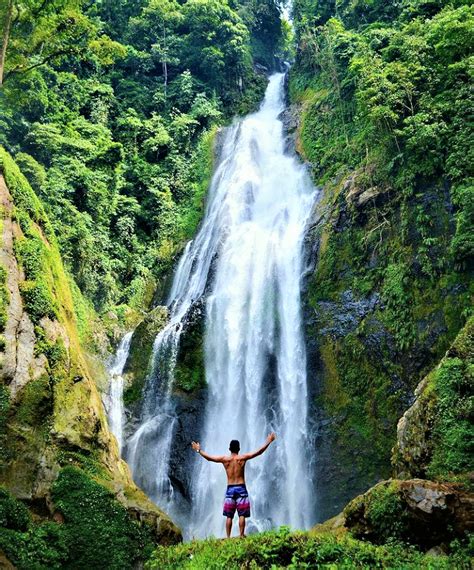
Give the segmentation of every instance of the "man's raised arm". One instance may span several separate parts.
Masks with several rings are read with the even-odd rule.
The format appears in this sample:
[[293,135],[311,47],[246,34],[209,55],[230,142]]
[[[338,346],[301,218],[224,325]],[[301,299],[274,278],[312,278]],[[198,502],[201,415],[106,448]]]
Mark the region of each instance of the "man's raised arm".
[[194,450],[199,453],[202,457],[209,461],[218,463],[222,463],[224,458],[223,456],[212,456],[201,450],[200,444],[199,442],[195,442],[193,441],[191,445],[192,445],[193,450]]
[[250,453],[244,454],[242,456],[245,460],[249,460],[254,458],[264,453],[266,450],[270,445],[276,438],[276,434],[273,432],[268,435],[268,436],[265,443],[258,449],[255,451]]

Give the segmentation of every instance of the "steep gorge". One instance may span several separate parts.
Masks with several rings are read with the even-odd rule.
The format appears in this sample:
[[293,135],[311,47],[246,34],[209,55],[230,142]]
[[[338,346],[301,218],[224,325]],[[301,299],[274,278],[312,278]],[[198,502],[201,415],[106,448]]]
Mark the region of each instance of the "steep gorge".
[[[285,505],[278,514],[262,502],[256,507],[258,531],[287,522],[299,528],[342,514],[314,531],[324,537],[322,550],[304,552],[309,535],[275,535],[275,563],[288,564],[288,551],[318,564],[335,543],[332,564],[347,552],[362,565],[391,559],[394,567],[433,567],[431,559],[419,558],[407,545],[441,554],[439,568],[463,566],[467,533],[472,530],[472,307],[473,199],[467,114],[469,64],[473,13],[467,2],[344,2],[294,2],[297,54],[287,82],[288,103],[283,115],[286,153],[263,173],[273,177],[297,149],[320,198],[315,208],[305,203],[305,243],[283,240],[306,258],[289,276],[305,329],[290,336],[298,363],[279,354],[287,302],[274,302],[285,286],[269,270],[265,276],[272,287],[226,280],[214,247],[197,294],[187,294],[186,316],[173,320],[183,295],[172,296],[169,308],[164,307],[178,256],[188,265],[180,291],[200,261],[185,240],[205,234],[199,224],[212,171],[223,178],[221,162],[238,154],[239,128],[217,129],[234,113],[255,109],[266,82],[261,65],[274,65],[274,3],[229,2],[149,3],[131,8],[124,0],[113,15],[101,7],[110,37],[128,42],[128,53],[92,31],[84,60],[71,56],[23,76],[15,71],[0,98],[5,143],[28,178],[27,182],[7,153],[1,150],[3,235],[0,253],[1,388],[0,446],[2,454],[0,504],[0,549],[22,569],[40,552],[40,567],[69,567],[76,556],[80,568],[102,563],[111,568],[131,567],[149,557],[153,544],[180,541],[181,533],[136,486],[136,482],[191,535],[219,534],[220,487],[196,461],[188,442],[206,433],[205,442],[224,447],[235,425],[252,430],[251,436],[234,434],[252,447],[264,427],[275,428],[304,455],[306,472],[292,453],[278,454],[279,477],[274,489],[262,468],[251,472],[261,495]],[[186,45],[202,40],[203,25],[220,28],[223,20],[246,47],[239,55],[239,75],[209,78]],[[249,334],[233,352],[223,321],[244,330],[244,319],[227,319],[235,301],[242,316],[259,290],[270,307],[261,327],[258,309],[249,314]],[[201,544],[155,551],[156,568],[199,564]],[[120,363],[120,386],[105,374],[108,349],[133,328],[128,360]],[[153,34],[158,22],[171,34],[170,87],[159,79],[165,63],[158,60]],[[131,454],[130,440],[159,410],[169,442],[164,454],[155,424]],[[267,195],[280,198],[266,207],[269,213],[284,203],[287,220],[296,204],[278,193],[297,181],[282,174]],[[258,559],[262,566],[273,535],[263,535],[231,555]],[[170,332],[174,364],[170,377],[162,368],[166,358],[153,359],[157,341]],[[236,388],[251,385],[265,397],[251,414],[241,390],[224,393],[233,380]],[[293,409],[289,427],[281,404],[296,384],[306,404]],[[310,506],[303,509],[304,485],[292,496],[289,481],[303,472],[311,481]],[[213,422],[205,412],[210,399],[240,414],[230,427],[214,408]],[[113,394],[124,401],[108,427],[101,400]],[[256,354],[258,374],[240,376],[241,354]],[[237,184],[246,188],[245,215],[251,219],[259,183]],[[31,109],[19,95],[26,84],[45,90]],[[217,365],[220,349],[235,355],[233,373]],[[124,454],[133,466],[135,484],[108,428],[124,440]],[[200,508],[191,511],[203,524],[190,532],[189,511],[201,492]],[[249,144],[253,164],[262,159],[261,136]],[[355,538],[383,546],[372,550],[363,542],[333,543],[349,531]],[[278,387],[276,379],[285,359],[291,363],[286,384]],[[208,565],[232,546],[213,544]],[[205,304],[210,299],[221,308],[212,322]],[[226,261],[245,264],[235,246]],[[78,97],[68,110],[65,103],[69,88]],[[234,226],[228,223],[218,243],[223,244]],[[155,381],[166,376],[166,398]],[[309,427],[296,442],[299,420]],[[261,251],[263,240],[248,247],[246,253]],[[204,5],[213,6],[212,23],[206,19]],[[262,273],[274,252],[260,258]],[[290,382],[296,368],[304,382]],[[242,244],[253,234],[235,233]],[[242,21],[253,33],[250,47]],[[55,93],[48,108],[43,94]],[[122,39],[112,22],[126,29]],[[397,540],[401,549],[383,550]],[[222,303],[226,282],[232,291]],[[212,480],[212,493],[201,491]],[[19,31],[30,29],[20,18]],[[91,101],[82,95],[92,86]]]

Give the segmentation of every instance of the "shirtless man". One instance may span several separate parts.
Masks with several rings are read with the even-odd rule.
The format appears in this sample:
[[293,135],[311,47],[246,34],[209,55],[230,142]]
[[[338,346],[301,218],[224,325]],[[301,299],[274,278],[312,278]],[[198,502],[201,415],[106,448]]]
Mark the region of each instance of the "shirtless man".
[[226,471],[228,483],[224,506],[223,514],[226,518],[226,530],[227,538],[230,538],[234,514],[237,509],[239,517],[239,522],[240,536],[245,538],[245,532],[246,518],[250,517],[250,503],[245,482],[245,466],[247,461],[256,457],[262,454],[276,438],[276,434],[272,433],[267,436],[266,441],[260,448],[253,452],[244,454],[240,454],[240,443],[236,440],[231,440],[229,448],[231,456],[213,456],[208,454],[202,450],[198,442],[192,442],[192,448],[204,458],[209,461],[223,464]]

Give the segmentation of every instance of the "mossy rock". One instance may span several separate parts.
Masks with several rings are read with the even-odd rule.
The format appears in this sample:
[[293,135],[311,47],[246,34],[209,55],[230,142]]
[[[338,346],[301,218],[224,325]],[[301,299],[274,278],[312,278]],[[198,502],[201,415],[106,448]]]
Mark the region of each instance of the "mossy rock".
[[68,466],[61,469],[51,487],[51,495],[48,502],[52,517],[46,520],[31,516],[25,505],[4,489],[0,488],[0,551],[4,551],[8,560],[20,570],[28,570],[33,567],[53,569],[66,568],[102,568],[110,570],[119,570],[139,567],[146,560],[157,543],[175,544],[181,540],[180,532],[158,508],[150,506],[142,493],[141,501],[130,501],[131,505],[123,505],[117,499],[114,493],[89,474],[76,467]]
[[397,475],[403,477],[428,477],[443,481],[448,480],[464,482],[470,481],[468,473],[474,471],[474,462],[470,443],[474,437],[474,427],[471,416],[471,404],[474,393],[473,365],[474,361],[474,318],[470,318],[440,363],[417,387],[415,403],[407,410],[399,422],[397,444],[393,451],[393,465]]
[[175,378],[174,389],[190,394],[195,393],[206,386],[205,376],[204,347],[204,307],[202,303],[198,303],[193,308],[187,318],[180,341],[175,370]]
[[344,510],[345,526],[356,538],[382,544],[391,541],[400,541],[418,546],[426,550],[455,539],[465,539],[474,528],[473,522],[474,506],[472,495],[461,490],[457,486],[419,479],[405,481],[395,480],[383,481],[349,503]]
[[127,386],[124,392],[124,402],[127,407],[134,405],[140,400],[148,373],[150,372],[151,358],[153,350],[153,345],[157,335],[167,323],[168,319],[168,311],[166,307],[158,306],[147,315],[135,330],[131,342],[129,356],[124,370]]

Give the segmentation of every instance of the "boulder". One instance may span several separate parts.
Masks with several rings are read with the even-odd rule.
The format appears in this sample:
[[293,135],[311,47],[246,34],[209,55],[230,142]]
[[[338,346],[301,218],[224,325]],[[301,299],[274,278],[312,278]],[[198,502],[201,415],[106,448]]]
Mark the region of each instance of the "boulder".
[[381,482],[362,495],[354,499],[344,510],[345,525],[355,537],[380,544],[392,539],[402,540],[415,545],[425,550],[444,544],[449,544],[454,538],[463,539],[474,530],[474,496],[453,484],[445,484],[419,479],[406,480],[390,480]]
[[[398,422],[397,433],[397,441],[392,453],[392,463],[396,478],[432,477],[434,472],[436,478],[449,478],[453,476],[467,478],[474,465],[467,455],[467,440],[472,432],[472,420],[464,410],[469,408],[469,400],[473,397],[472,366],[474,359],[473,349],[474,343],[474,319],[470,318],[438,366],[420,382],[415,391],[415,401]],[[451,425],[450,438],[446,438],[446,425]],[[440,398],[440,393],[444,394],[442,402]]]
[[373,186],[366,188],[364,184],[361,184],[359,180],[361,172],[353,172],[346,180],[343,185],[343,193],[345,194],[347,203],[356,207],[357,208],[362,208],[370,202],[375,203],[381,202],[386,196],[390,192],[390,188],[387,187]]

